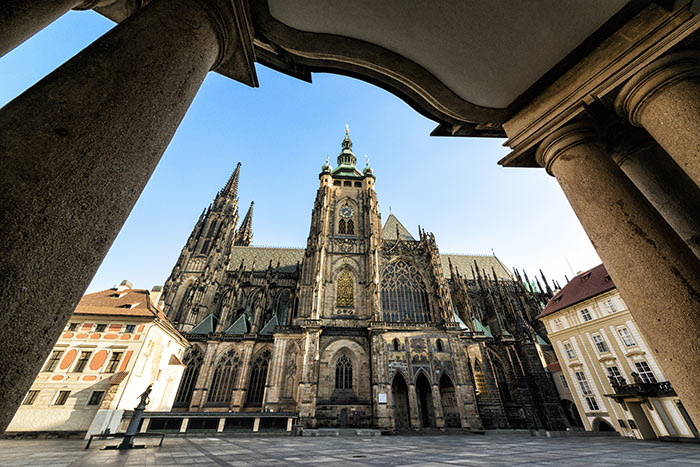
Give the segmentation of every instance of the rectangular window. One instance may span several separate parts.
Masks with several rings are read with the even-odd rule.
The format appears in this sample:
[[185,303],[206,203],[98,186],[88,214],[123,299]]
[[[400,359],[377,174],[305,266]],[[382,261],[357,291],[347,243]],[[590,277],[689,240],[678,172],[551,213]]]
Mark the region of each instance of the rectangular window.
[[105,371],[107,373],[112,373],[116,372],[122,356],[124,354],[121,352],[113,352],[109,362]]
[[563,326],[561,318],[556,318],[555,320],[554,318],[553,324],[554,330],[560,330],[564,327]]
[[563,387],[568,389],[569,388],[568,384],[564,375],[560,375],[560,377],[561,383]]
[[574,359],[576,358],[576,354],[572,346],[569,342],[565,342],[563,345],[569,359]]
[[87,364],[92,352],[88,351],[82,351],[79,359],[73,370],[74,372],[78,372],[78,373],[83,371]]
[[626,424],[624,420],[620,419],[618,419],[618,421],[619,425],[623,428],[626,428]]
[[611,299],[604,301],[604,304],[609,314],[612,314],[618,311],[614,303]]
[[623,342],[626,347],[631,347],[636,345],[636,343],[634,339],[628,329],[628,328],[624,327],[623,328],[619,328],[617,331]]
[[590,312],[587,308],[585,308],[581,310],[580,313],[584,322],[587,322],[592,320],[592,318]]
[[628,419],[628,423],[630,428],[633,429],[637,429],[637,426],[634,420],[632,419]]
[[635,365],[638,371],[639,376],[644,383],[656,383],[657,381],[654,374],[650,368],[647,362],[643,361],[641,362],[636,362]]
[[609,350],[606,343],[600,335],[593,335],[592,337],[597,349],[599,353],[605,353],[609,351]]
[[73,331],[77,331],[80,325],[80,323],[78,323],[72,322],[74,323],[70,323],[68,327],[68,331],[75,332]]
[[104,391],[93,391],[87,404],[89,406],[99,405],[102,400],[103,394],[104,396]]
[[586,395],[592,394],[592,392],[588,383],[585,375],[583,372],[579,371],[580,372],[575,372],[575,374],[581,388],[583,394]]
[[58,395],[55,400],[54,405],[59,406],[64,406],[70,394],[70,391],[59,391]]
[[97,324],[96,327],[95,331],[98,332],[104,332],[106,328],[106,324]]
[[599,407],[595,398],[593,397],[585,397],[589,410],[594,411],[598,411]]
[[607,371],[609,379],[612,384],[613,380],[617,385],[622,385],[626,384],[626,382],[624,378],[621,374],[618,367],[616,366],[612,366],[607,368]]
[[128,333],[133,333],[135,329],[135,325],[131,325],[127,324],[126,327],[125,332]]
[[22,403],[22,405],[33,405],[40,391],[36,390],[30,390],[25,397]]
[[56,351],[56,350],[52,352],[52,353],[43,370],[45,372],[49,372],[54,371],[54,370],[58,363],[63,353],[63,351]]

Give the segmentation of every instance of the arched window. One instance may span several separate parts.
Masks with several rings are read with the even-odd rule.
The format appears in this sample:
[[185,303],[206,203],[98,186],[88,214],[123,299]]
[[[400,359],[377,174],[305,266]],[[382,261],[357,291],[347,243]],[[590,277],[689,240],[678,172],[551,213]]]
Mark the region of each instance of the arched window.
[[285,324],[287,320],[287,316],[290,304],[291,299],[291,295],[290,290],[286,289],[279,293],[277,300],[276,312],[278,320],[281,324]]
[[252,367],[249,381],[246,406],[260,407],[262,404],[270,357],[270,353],[267,349],[263,354],[258,357]]
[[512,399],[510,393],[506,376],[505,371],[503,366],[498,358],[492,357],[491,360],[495,376],[495,378],[499,391],[504,402],[510,402]]
[[443,344],[441,339],[437,339],[436,344],[436,348],[438,352],[443,352],[444,350]]
[[188,352],[183,359],[183,363],[186,365],[176,397],[175,396],[174,406],[179,407],[188,407],[190,403],[192,396],[203,361],[203,356],[199,348],[193,347]]
[[207,237],[212,237],[214,234],[216,227],[217,223],[216,220],[213,220],[210,225],[210,227],[208,232]]
[[428,298],[425,285],[416,267],[403,260],[398,260],[387,265],[382,273],[381,290],[381,303],[384,321],[397,322],[402,321],[425,322],[429,320],[429,311]]
[[400,342],[398,338],[394,338],[393,341],[393,347],[394,351],[399,351],[400,349]]
[[340,219],[338,225],[338,233],[341,234],[346,234],[346,222],[344,219]]
[[227,404],[230,402],[239,367],[238,356],[233,350],[230,350],[220,358],[215,369],[208,395],[208,402],[211,404]]
[[339,307],[350,307],[354,305],[354,280],[351,272],[346,270],[341,272],[338,276],[337,281],[337,296],[336,305]]
[[353,235],[354,235],[354,223],[352,219],[348,219],[347,221],[346,228],[346,234]]
[[174,318],[175,323],[179,323],[179,322],[187,317],[188,311],[191,306],[194,293],[194,285],[189,285],[182,297],[175,319]]
[[475,384],[475,390],[478,395],[484,395],[488,394],[488,387],[487,387],[483,371],[479,359],[474,361],[473,369]]
[[352,364],[350,360],[345,353],[338,360],[336,364],[336,383],[335,385],[336,389],[352,389]]

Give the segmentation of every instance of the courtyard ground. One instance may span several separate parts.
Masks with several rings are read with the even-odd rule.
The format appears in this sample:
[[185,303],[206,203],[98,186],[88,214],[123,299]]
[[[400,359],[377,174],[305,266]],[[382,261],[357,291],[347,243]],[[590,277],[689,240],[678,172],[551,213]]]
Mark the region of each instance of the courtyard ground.
[[[83,440],[0,440],[0,466],[77,466],[216,465],[221,466],[318,464],[323,465],[402,465],[429,466],[433,465],[548,466],[700,466],[700,444],[685,444],[654,441],[639,441],[610,437],[578,438],[536,438],[519,435],[387,436],[379,437],[258,437],[254,438],[210,437],[166,438],[163,448],[151,447],[123,452],[101,449],[108,444],[117,444],[115,440],[95,442],[87,451]],[[158,444],[151,440],[137,439],[137,443]]]

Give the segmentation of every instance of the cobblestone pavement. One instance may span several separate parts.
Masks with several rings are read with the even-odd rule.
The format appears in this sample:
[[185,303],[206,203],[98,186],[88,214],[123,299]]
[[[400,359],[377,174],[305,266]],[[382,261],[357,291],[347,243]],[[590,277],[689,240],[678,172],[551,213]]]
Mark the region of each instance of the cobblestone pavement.
[[[191,465],[216,465],[221,466],[319,464],[348,465],[404,465],[427,466],[443,465],[536,466],[611,466],[615,465],[636,466],[700,466],[700,444],[687,444],[652,441],[639,441],[617,438],[533,438],[521,435],[445,435],[441,436],[412,436],[296,438],[287,437],[249,438],[215,437],[166,438],[163,448],[151,447],[124,452],[100,449],[108,444],[117,444],[115,440],[95,442],[88,451],[84,449],[85,442],[80,440],[0,440],[0,466],[102,466]],[[148,440],[138,439],[147,444],[157,444]]]

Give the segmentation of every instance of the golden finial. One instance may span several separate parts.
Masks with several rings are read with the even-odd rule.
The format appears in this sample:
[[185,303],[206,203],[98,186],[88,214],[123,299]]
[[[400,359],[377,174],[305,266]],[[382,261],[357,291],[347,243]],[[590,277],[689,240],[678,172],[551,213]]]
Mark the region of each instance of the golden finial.
[[349,133],[349,126],[350,125],[346,124],[346,137]]
[[369,156],[365,154],[365,156],[364,156],[366,160],[366,165],[369,166]]
[[326,164],[329,164],[329,155],[327,155],[326,158]]

